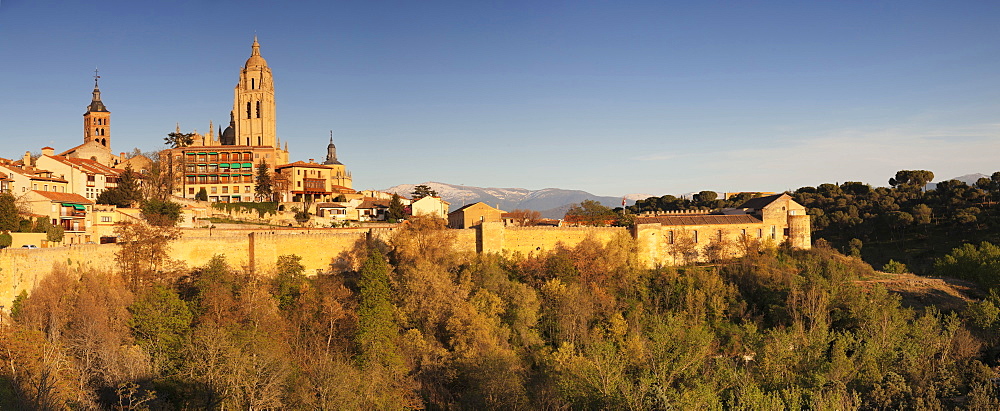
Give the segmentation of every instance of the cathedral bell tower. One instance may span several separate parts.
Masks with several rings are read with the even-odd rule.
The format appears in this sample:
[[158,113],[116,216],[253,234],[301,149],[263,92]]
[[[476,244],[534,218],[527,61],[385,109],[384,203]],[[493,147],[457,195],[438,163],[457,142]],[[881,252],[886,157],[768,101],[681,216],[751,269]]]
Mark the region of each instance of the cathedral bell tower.
[[234,92],[235,96],[232,114],[235,125],[234,135],[235,139],[235,145],[260,146],[276,147],[275,108],[273,83],[271,71],[266,61],[260,54],[260,46],[255,35],[252,47],[252,53],[241,71],[239,80]]
[[98,82],[99,76],[95,69],[95,86],[93,92],[92,101],[89,105],[87,111],[83,114],[84,122],[84,143],[94,141],[105,147],[110,147],[110,113],[102,102]]

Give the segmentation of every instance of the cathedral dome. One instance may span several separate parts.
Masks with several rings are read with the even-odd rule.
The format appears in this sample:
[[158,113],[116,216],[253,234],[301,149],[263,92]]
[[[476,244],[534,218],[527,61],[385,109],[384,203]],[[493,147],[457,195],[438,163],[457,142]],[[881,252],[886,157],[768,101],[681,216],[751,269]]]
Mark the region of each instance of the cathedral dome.
[[267,62],[260,54],[259,48],[260,46],[255,35],[254,41],[252,45],[252,53],[246,62],[244,68],[258,67],[267,67]]

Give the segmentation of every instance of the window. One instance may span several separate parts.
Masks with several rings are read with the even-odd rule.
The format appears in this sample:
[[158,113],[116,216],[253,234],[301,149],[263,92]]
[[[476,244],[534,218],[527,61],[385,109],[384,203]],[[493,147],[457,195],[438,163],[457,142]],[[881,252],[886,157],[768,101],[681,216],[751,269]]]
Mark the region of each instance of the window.
[[717,230],[717,237],[720,242],[723,240],[723,231],[721,230]]
[[668,244],[674,244],[674,231],[670,230],[672,231],[668,231]]
[[227,186],[223,186],[221,191],[223,195],[224,194],[228,194],[228,191],[229,187]]
[[261,118],[261,106],[260,101],[257,101],[256,104],[256,118]]
[[192,188],[188,188],[188,194],[193,195],[195,194],[193,186]]
[[249,102],[247,102],[246,107],[246,118],[249,119],[251,118],[251,103]]
[[101,222],[103,222],[108,223],[106,222],[111,222],[111,217],[107,216],[102,216],[101,218]]
[[762,229],[759,228],[758,231],[758,238],[762,238]]
[[251,191],[249,186],[245,186],[244,188],[244,192],[246,193],[250,193]]
[[253,77],[251,80],[251,89],[254,89],[255,87],[255,80]]
[[212,194],[216,194],[217,192],[217,188],[213,186],[214,187],[210,187],[210,193]]
[[237,186],[233,186],[233,192],[234,194],[238,194],[240,191],[239,192],[239,187]]
[[698,243],[699,240],[698,235],[698,231],[696,230],[694,231],[693,232],[693,237],[694,243]]
[[771,239],[776,239],[776,226],[772,225],[771,228]]

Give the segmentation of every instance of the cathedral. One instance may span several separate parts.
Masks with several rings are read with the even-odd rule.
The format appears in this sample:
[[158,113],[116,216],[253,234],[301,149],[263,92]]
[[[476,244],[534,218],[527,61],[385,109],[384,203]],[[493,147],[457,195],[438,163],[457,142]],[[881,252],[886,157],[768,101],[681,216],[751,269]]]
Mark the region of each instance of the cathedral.
[[254,36],[250,54],[239,74],[239,79],[234,90],[234,99],[228,127],[215,133],[211,122],[207,134],[194,133],[191,145],[171,149],[169,159],[175,172],[182,176],[180,183],[175,186],[174,196],[193,198],[203,190],[210,202],[268,201],[272,198],[262,198],[255,193],[257,166],[263,162],[275,177],[272,187],[280,201],[326,201],[346,191],[351,191],[352,181],[343,164],[336,160],[336,153],[331,138],[326,164],[299,161],[290,164],[287,141],[283,149],[276,133],[276,117],[273,76],[270,68],[260,52],[260,45]]

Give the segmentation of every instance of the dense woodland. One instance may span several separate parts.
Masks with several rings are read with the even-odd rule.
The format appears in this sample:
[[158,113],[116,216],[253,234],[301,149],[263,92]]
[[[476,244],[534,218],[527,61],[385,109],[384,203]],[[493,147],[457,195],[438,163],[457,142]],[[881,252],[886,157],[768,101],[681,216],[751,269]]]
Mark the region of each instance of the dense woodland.
[[[870,280],[880,275],[858,258],[844,255],[820,240],[809,252],[765,245],[751,247],[746,257],[709,266],[645,268],[638,263],[636,245],[627,234],[605,245],[591,240],[536,255],[458,253],[451,247],[452,235],[439,220],[413,219],[386,241],[359,241],[354,249],[333,257],[328,271],[308,277],[294,255],[282,256],[270,272],[253,274],[219,256],[203,267],[186,268],[168,258],[173,229],[137,226],[123,228],[118,272],[98,272],[74,265],[56,267],[31,294],[20,297],[0,330],[0,409],[85,409],[668,409],[903,409],[1000,408],[994,367],[1000,324],[1000,296],[948,313],[932,307],[902,307],[900,298]],[[958,249],[953,260],[940,259],[939,268],[961,270],[964,256]]]

